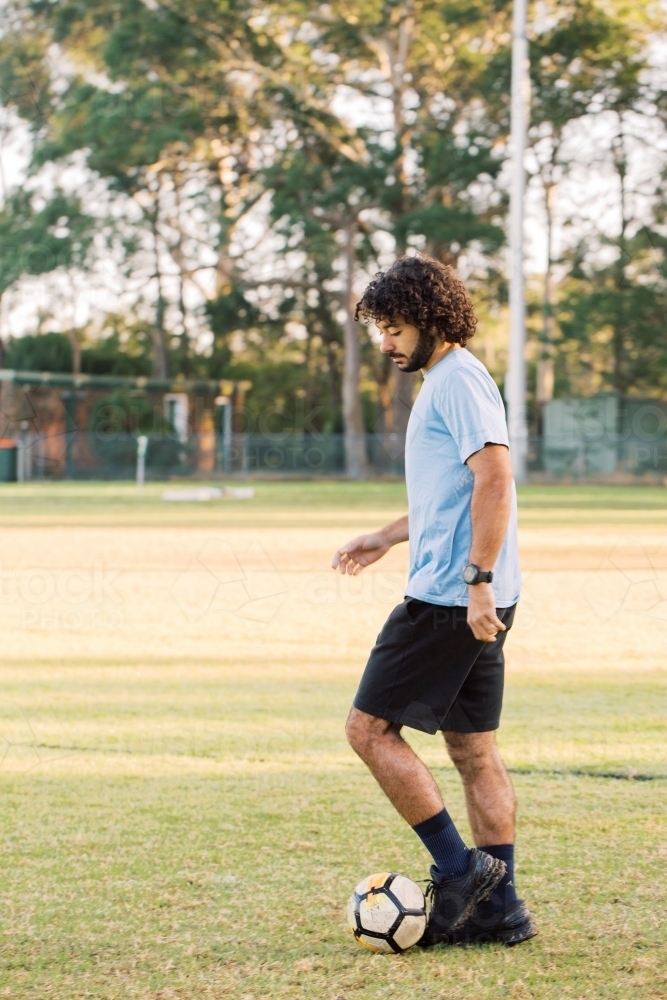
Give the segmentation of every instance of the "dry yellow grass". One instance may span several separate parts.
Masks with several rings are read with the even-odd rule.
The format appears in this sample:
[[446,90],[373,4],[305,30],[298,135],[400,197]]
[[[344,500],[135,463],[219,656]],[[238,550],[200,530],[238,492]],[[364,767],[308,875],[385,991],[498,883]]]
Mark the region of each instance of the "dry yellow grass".
[[[0,613],[5,658],[14,661],[150,662],[168,660],[263,663],[268,669],[278,661],[300,670],[302,662],[326,664],[327,670],[357,672],[385,616],[401,597],[407,566],[407,546],[400,546],[357,579],[340,578],[328,568],[333,551],[350,536],[401,514],[399,506],[385,509],[325,511],[331,526],[310,526],[310,520],[323,517],[322,511],[291,511],[288,519],[258,511],[256,525],[248,527],[249,509],[241,511],[246,524],[238,526],[239,511],[226,509],[204,526],[154,525],[89,524],[69,523],[3,527],[0,549],[3,570]],[[510,670],[543,670],[556,667],[587,671],[661,668],[667,649],[667,526],[634,511],[634,524],[612,524],[535,526],[533,511],[520,535],[524,590],[508,652]]]

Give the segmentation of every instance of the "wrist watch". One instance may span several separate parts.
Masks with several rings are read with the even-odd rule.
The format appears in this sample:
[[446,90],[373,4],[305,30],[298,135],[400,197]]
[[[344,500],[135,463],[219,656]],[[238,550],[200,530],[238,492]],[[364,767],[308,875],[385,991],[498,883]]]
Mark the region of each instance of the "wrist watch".
[[491,583],[493,579],[493,571],[482,571],[477,565],[470,563],[463,568],[462,577],[466,584],[471,585],[475,585],[481,583]]

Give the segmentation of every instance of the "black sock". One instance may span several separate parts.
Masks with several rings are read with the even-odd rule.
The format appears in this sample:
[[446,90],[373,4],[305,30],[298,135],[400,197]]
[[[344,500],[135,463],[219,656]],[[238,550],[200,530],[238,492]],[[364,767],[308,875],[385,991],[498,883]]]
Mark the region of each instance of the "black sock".
[[447,878],[457,878],[463,875],[468,870],[470,852],[461,838],[447,810],[443,808],[441,812],[430,818],[412,827],[413,829],[433,858],[438,872]]
[[517,900],[517,896],[514,881],[514,844],[503,844],[479,847],[479,849],[496,858],[506,862],[506,872],[503,878],[489,898],[478,907],[479,914],[484,915],[506,911]]

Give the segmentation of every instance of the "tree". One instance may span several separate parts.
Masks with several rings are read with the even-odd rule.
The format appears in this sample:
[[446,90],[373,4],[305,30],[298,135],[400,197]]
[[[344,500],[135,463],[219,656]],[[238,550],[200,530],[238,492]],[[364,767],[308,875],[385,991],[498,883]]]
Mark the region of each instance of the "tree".
[[[255,101],[242,75],[262,68],[256,57],[261,50],[249,21],[253,5],[206,1],[188,4],[187,13],[166,4],[145,5],[138,0],[75,3],[59,0],[54,3],[16,3],[14,33],[6,38],[7,62],[15,58],[24,34],[58,44],[70,60],[57,93],[50,93],[40,127],[35,129],[35,167],[50,161],[62,161],[78,150],[84,151],[89,170],[108,180],[110,193],[117,195],[116,219],[125,217],[128,274],[141,273],[137,298],[153,299],[153,368],[155,375],[166,375],[168,355],[167,313],[179,313],[183,357],[188,354],[185,308],[188,282],[202,292],[199,272],[206,268],[216,271],[216,292],[225,292],[230,276],[228,247],[239,193],[238,174],[229,167],[249,163],[248,131],[259,117],[267,124],[272,120],[264,99]],[[201,217],[201,201],[212,200],[203,233],[184,229],[184,219]],[[176,295],[167,300],[176,277]]]
[[[472,189],[493,183],[502,163],[492,149],[503,129],[486,115],[483,90],[488,56],[474,54],[475,34],[485,34],[493,52],[493,31],[489,32],[489,10],[483,3],[463,11],[434,4],[406,2],[349,6],[340,2],[314,11],[309,4],[280,5],[279,27],[286,53],[285,66],[296,66],[310,85],[307,105],[290,108],[300,136],[267,174],[267,186],[273,190],[273,223],[285,232],[285,219],[292,239],[306,254],[300,281],[342,310],[344,344],[343,403],[350,474],[363,474],[365,459],[361,445],[364,430],[359,386],[364,344],[353,318],[358,279],[378,262],[385,233],[398,254],[415,245],[454,263],[469,249],[492,255],[504,241],[497,218],[499,199],[488,199]],[[385,411],[384,428],[404,430],[408,409],[399,399],[401,376],[387,362],[373,365]],[[355,124],[340,100],[343,87],[351,105],[367,110]],[[311,265],[325,243],[325,274]]]
[[[509,2],[436,0],[340,0],[314,5],[308,0],[192,0],[184,7],[167,0],[14,0],[0,44],[0,77],[7,107],[30,124],[34,143],[29,211],[36,219],[42,169],[84,163],[96,201],[83,183],[71,206],[95,217],[96,242],[74,241],[61,273],[81,274],[97,254],[112,253],[123,279],[125,327],[151,334],[152,372],[213,373],[217,378],[253,368],[296,413],[298,399],[322,407],[317,426],[345,430],[349,473],[365,474],[364,433],[376,426],[401,433],[407,416],[396,368],[381,358],[353,317],[355,299],[368,277],[397,254],[421,249],[459,267],[483,307],[503,301],[504,287],[500,258],[506,197],[499,181],[509,123]],[[591,329],[613,284],[617,312],[610,338],[618,387],[631,369],[629,282],[659,290],[658,218],[640,217],[627,197],[639,135],[638,120],[665,115],[665,99],[647,75],[646,38],[658,19],[647,0],[631,7],[578,0],[549,10],[532,46],[533,132],[536,165],[546,200],[549,250],[542,306],[540,393],[545,398],[562,315],[568,342],[600,336]],[[587,231],[558,305],[556,258],[554,192],[571,167],[569,140],[580,123],[602,114],[615,123],[613,165],[619,182],[620,236],[612,246],[608,234]],[[74,232],[74,216],[61,216],[45,226],[46,237]],[[368,394],[379,398],[379,413],[370,413]],[[654,243],[640,248],[642,225]],[[72,341],[75,358],[91,350]],[[24,212],[17,200],[4,215]],[[615,271],[605,271],[615,247]]]
[[[34,207],[34,194],[24,189],[7,199],[0,212],[0,298],[23,278],[68,273],[71,268],[85,269],[92,248],[95,220],[82,210],[79,200],[56,191],[46,204],[38,208]],[[67,329],[71,345],[74,371],[80,371],[80,347],[73,324]]]
[[[577,250],[568,256],[571,263],[577,263],[577,280],[564,282],[567,336],[573,336],[575,316],[581,321],[582,348],[591,334],[588,327],[596,315],[606,329],[612,329],[613,387],[623,394],[630,384],[622,372],[628,331],[628,234],[641,223],[628,215],[628,141],[643,142],[636,121],[652,111],[651,84],[647,82],[649,33],[660,26],[651,4],[640,3],[631,10],[618,4],[603,7],[592,0],[579,0],[573,5],[547,12],[553,23],[531,41],[531,127],[529,131],[537,177],[542,187],[546,226],[546,255],[536,393],[538,403],[551,399],[554,389],[554,367],[558,336],[556,317],[560,312],[554,285],[555,246],[554,241],[556,190],[577,166],[582,136],[591,134],[591,125],[601,116],[605,122],[608,147],[596,149],[590,137],[585,146],[587,167],[596,159],[602,170],[605,160],[612,165],[618,178],[619,232],[615,241],[600,233],[581,238],[581,219],[573,221],[580,234]],[[589,259],[588,271],[592,274],[601,245],[616,247],[616,261],[611,270],[604,264],[591,284],[589,308],[580,279],[584,277],[584,257]],[[568,254],[560,263],[567,265]]]

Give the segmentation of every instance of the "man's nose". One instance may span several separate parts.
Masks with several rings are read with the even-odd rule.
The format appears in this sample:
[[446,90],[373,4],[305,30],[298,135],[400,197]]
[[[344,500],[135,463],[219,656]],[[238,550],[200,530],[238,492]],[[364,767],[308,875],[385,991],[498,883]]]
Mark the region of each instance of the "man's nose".
[[388,354],[394,352],[395,346],[391,337],[385,334],[381,337],[380,348],[381,352]]

